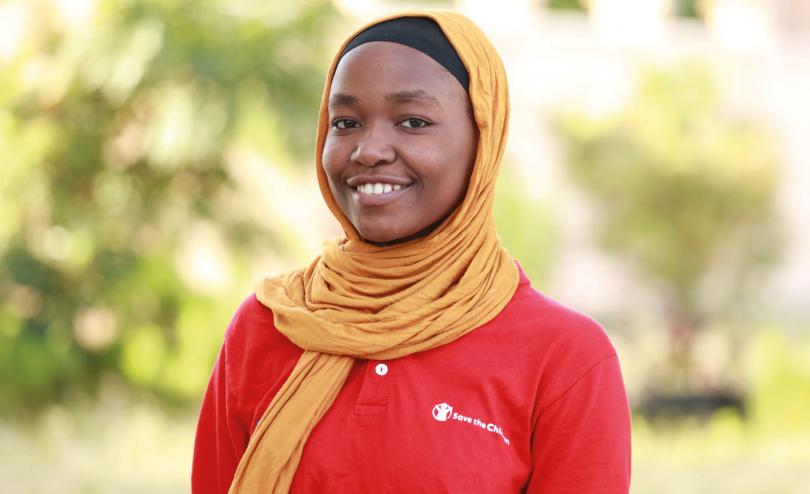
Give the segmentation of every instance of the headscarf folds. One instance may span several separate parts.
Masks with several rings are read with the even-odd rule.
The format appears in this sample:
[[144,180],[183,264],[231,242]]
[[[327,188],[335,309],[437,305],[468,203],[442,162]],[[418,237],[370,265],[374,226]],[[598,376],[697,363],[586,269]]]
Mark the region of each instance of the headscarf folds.
[[[339,393],[356,358],[380,360],[393,359],[445,345],[493,319],[510,300],[518,284],[518,270],[497,236],[492,209],[497,172],[506,141],[509,109],[506,77],[500,57],[480,29],[463,15],[450,12],[414,11],[381,18],[354,32],[337,52],[328,73],[319,115],[316,155],[318,182],[326,203],[343,227],[345,238],[326,244],[322,253],[307,268],[264,279],[255,289],[258,300],[273,311],[276,328],[304,351],[294,369],[265,412],[239,464],[229,493],[288,493],[307,438]],[[479,134],[476,157],[465,199],[429,236],[382,248],[363,241],[333,197],[320,159],[329,127],[328,102],[330,87],[340,56],[351,40],[369,26],[400,17],[424,17],[435,20],[462,60],[469,74],[469,93]]]

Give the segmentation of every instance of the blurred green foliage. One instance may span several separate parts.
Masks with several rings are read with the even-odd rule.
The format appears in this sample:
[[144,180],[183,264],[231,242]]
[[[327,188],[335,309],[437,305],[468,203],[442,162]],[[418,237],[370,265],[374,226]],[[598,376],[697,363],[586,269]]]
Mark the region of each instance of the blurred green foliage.
[[774,436],[791,437],[798,432],[810,432],[810,421],[807,414],[810,409],[810,345],[789,341],[781,330],[776,328],[769,328],[758,333],[751,343],[747,368],[751,390],[748,400],[748,407],[752,422],[760,433]]
[[191,255],[179,247],[197,241],[189,239],[190,226],[216,224],[216,232],[239,275],[254,248],[276,241],[276,231],[241,218],[239,212],[218,207],[218,196],[235,192],[227,164],[233,149],[248,149],[280,164],[300,163],[311,150],[325,64],[325,31],[336,16],[329,1],[313,0],[290,3],[253,0],[102,0],[87,19],[71,24],[74,6],[39,2],[32,12],[30,28],[13,58],[0,62],[0,379],[0,410],[30,410],[74,390],[92,390],[102,377],[110,373],[173,400],[197,399],[208,377],[227,319],[245,293],[229,293],[230,286],[201,288],[184,279],[178,267]]
[[495,199],[493,208],[499,235],[510,255],[517,259],[521,267],[530,279],[535,287],[541,288],[551,275],[552,262],[558,257],[560,246],[560,230],[557,217],[552,206],[532,193],[527,187],[530,182],[520,179],[510,166],[504,166],[497,183]]
[[[551,10],[584,11],[589,4],[587,0],[545,0],[546,7]],[[699,17],[699,8],[700,0],[674,0],[672,7],[675,14],[684,17]]]
[[552,10],[585,10],[585,6],[581,0],[547,0],[547,7]]
[[649,70],[641,76],[637,92],[625,108],[612,115],[592,117],[583,113],[566,113],[555,127],[565,147],[569,174],[594,200],[599,237],[604,248],[632,262],[657,292],[665,310],[671,335],[673,363],[687,368],[692,333],[712,318],[727,316],[751,296],[757,280],[774,261],[780,249],[780,237],[774,209],[777,190],[778,160],[771,134],[757,121],[735,113],[723,104],[710,72],[704,66],[686,64],[667,70]]
[[701,12],[699,8],[703,6],[698,4],[701,3],[700,0],[676,0],[674,6],[674,10],[677,15],[684,17],[689,17],[696,18],[700,17]]

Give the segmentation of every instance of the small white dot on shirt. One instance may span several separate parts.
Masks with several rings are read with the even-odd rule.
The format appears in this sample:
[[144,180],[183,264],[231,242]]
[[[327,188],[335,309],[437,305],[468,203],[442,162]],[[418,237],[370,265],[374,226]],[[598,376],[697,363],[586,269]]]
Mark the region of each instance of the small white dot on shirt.
[[375,370],[376,374],[380,376],[385,376],[388,372],[388,367],[385,363],[380,363],[376,365]]

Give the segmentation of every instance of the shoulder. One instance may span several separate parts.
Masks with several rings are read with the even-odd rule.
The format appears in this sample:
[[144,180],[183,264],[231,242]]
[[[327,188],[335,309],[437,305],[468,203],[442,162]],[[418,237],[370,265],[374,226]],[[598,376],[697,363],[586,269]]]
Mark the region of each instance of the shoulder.
[[225,334],[225,344],[227,348],[236,350],[249,346],[264,345],[284,336],[276,329],[272,311],[260,303],[254,294],[250,294],[243,301],[234,314]]
[[600,359],[615,354],[615,350],[604,328],[591,317],[581,312],[540,293],[528,284],[521,284],[512,299],[499,316],[503,324],[509,327],[516,337],[528,345],[528,349],[545,354],[548,358],[564,356],[570,358]]
[[258,387],[263,388],[270,384],[275,384],[282,376],[286,375],[301,355],[302,350],[294,344],[276,329],[272,311],[260,303],[254,294],[250,294],[242,303],[236,311],[225,333],[224,346],[227,370],[231,380],[230,384],[236,392]]
[[523,373],[532,378],[537,395],[536,408],[541,409],[564,393],[588,374],[605,367],[603,364],[616,360],[616,351],[605,330],[599,323],[589,316],[542,294],[527,284],[521,284],[510,302],[493,322],[491,337],[504,343],[496,345],[512,356],[510,362],[521,366]]
[[268,356],[267,353],[296,353],[300,354],[301,350],[276,329],[273,312],[267,307],[261,304],[254,294],[250,294],[242,303],[236,311],[226,331],[225,338],[225,346],[228,351],[240,353],[248,351],[257,352]]

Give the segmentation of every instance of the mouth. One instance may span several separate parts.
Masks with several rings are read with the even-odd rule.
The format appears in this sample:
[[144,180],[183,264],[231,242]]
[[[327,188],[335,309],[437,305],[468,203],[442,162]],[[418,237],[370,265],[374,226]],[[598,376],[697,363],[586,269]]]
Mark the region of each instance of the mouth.
[[394,184],[378,182],[374,183],[365,183],[352,187],[354,191],[360,194],[371,195],[379,195],[386,194],[403,189],[403,186],[399,184]]
[[398,177],[367,177],[357,176],[348,180],[347,184],[352,191],[352,196],[356,202],[362,206],[381,206],[394,201],[403,195],[414,184],[410,180]]

